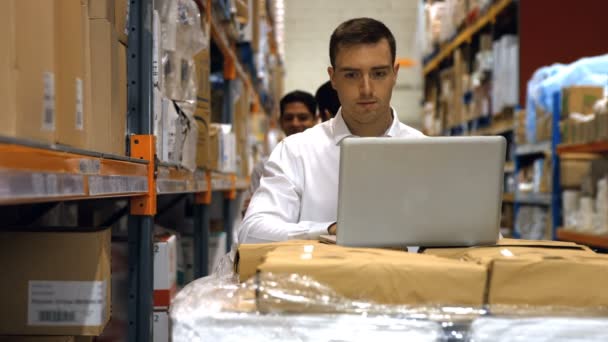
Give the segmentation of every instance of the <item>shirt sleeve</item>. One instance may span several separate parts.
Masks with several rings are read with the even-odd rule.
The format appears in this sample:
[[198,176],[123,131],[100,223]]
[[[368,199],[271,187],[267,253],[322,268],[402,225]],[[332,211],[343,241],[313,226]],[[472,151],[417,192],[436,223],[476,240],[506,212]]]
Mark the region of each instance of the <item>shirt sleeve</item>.
[[246,214],[239,229],[239,243],[257,243],[281,241],[292,239],[316,239],[323,234],[327,234],[327,228],[335,222],[321,222],[299,221],[302,193],[301,181],[303,176],[302,160],[283,141],[277,146],[264,166],[264,171],[259,187],[253,196]]

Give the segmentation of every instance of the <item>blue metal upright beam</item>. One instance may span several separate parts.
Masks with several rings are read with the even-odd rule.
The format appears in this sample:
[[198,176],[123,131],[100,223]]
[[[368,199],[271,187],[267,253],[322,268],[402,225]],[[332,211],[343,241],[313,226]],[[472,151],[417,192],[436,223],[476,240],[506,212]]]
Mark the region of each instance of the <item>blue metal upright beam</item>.
[[559,127],[561,116],[561,93],[556,91],[553,95],[552,132],[552,144],[551,148],[552,156],[552,198],[551,205],[552,227],[552,239],[557,240],[557,230],[562,224],[562,212],[561,203],[562,193],[560,181],[561,178],[560,173],[560,161],[557,152],[557,147],[561,141],[561,133]]
[[[127,98],[128,102],[127,115],[127,127],[130,134],[148,135],[153,134],[152,123],[153,84],[152,79],[152,24],[153,4],[152,0],[129,1],[129,22],[127,68]],[[129,290],[128,313],[129,317],[128,334],[128,341],[147,342],[153,341],[152,319],[153,309],[153,238],[154,216],[142,216],[130,215],[128,236],[129,246]],[[130,143],[128,152],[131,156]],[[156,185],[148,183],[149,187]]]
[[226,234],[226,250],[228,253],[231,249],[233,241],[233,227],[235,215],[235,204],[236,200],[234,199],[225,198],[223,204],[223,216],[224,230]]
[[209,275],[209,242],[210,236],[209,229],[210,217],[209,206],[206,204],[194,204],[194,275],[196,279]]

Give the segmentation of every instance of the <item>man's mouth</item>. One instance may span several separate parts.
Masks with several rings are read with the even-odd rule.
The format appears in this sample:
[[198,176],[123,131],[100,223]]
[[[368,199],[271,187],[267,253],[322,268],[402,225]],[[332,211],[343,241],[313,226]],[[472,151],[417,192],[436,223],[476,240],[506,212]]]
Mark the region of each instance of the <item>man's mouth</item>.
[[372,107],[378,102],[374,101],[361,101],[357,102],[358,105],[366,108],[371,107]]

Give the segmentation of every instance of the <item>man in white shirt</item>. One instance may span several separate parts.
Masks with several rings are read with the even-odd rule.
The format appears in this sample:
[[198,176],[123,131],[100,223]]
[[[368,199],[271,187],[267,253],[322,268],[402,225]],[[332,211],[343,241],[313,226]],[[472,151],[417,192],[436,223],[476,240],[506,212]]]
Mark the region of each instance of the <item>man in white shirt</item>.
[[323,234],[336,234],[339,164],[339,144],[345,138],[353,136],[360,137],[423,137],[422,133],[399,122],[395,111],[390,106],[392,91],[396,81],[399,65],[395,63],[395,39],[389,29],[381,22],[367,18],[359,18],[343,22],[333,33],[330,40],[330,66],[328,72],[332,85],[336,89],[342,106],[335,118],[307,130],[284,139],[271,154],[266,164],[260,186],[254,195],[239,230],[239,243],[255,243],[301,239],[316,239]]

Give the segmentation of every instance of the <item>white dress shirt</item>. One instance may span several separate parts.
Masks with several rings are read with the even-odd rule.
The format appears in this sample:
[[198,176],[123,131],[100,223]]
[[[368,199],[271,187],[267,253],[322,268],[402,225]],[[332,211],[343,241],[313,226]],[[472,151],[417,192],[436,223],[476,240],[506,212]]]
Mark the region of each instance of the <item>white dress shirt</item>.
[[[344,138],[352,136],[339,111],[333,119],[286,138],[274,149],[265,165],[264,171],[260,186],[254,194],[238,233],[239,243],[258,243],[280,241],[291,239],[317,239],[320,235],[328,233],[327,228],[337,221],[337,216],[340,143]],[[393,109],[393,122],[383,136],[389,137],[423,137],[422,133],[400,122]]]

